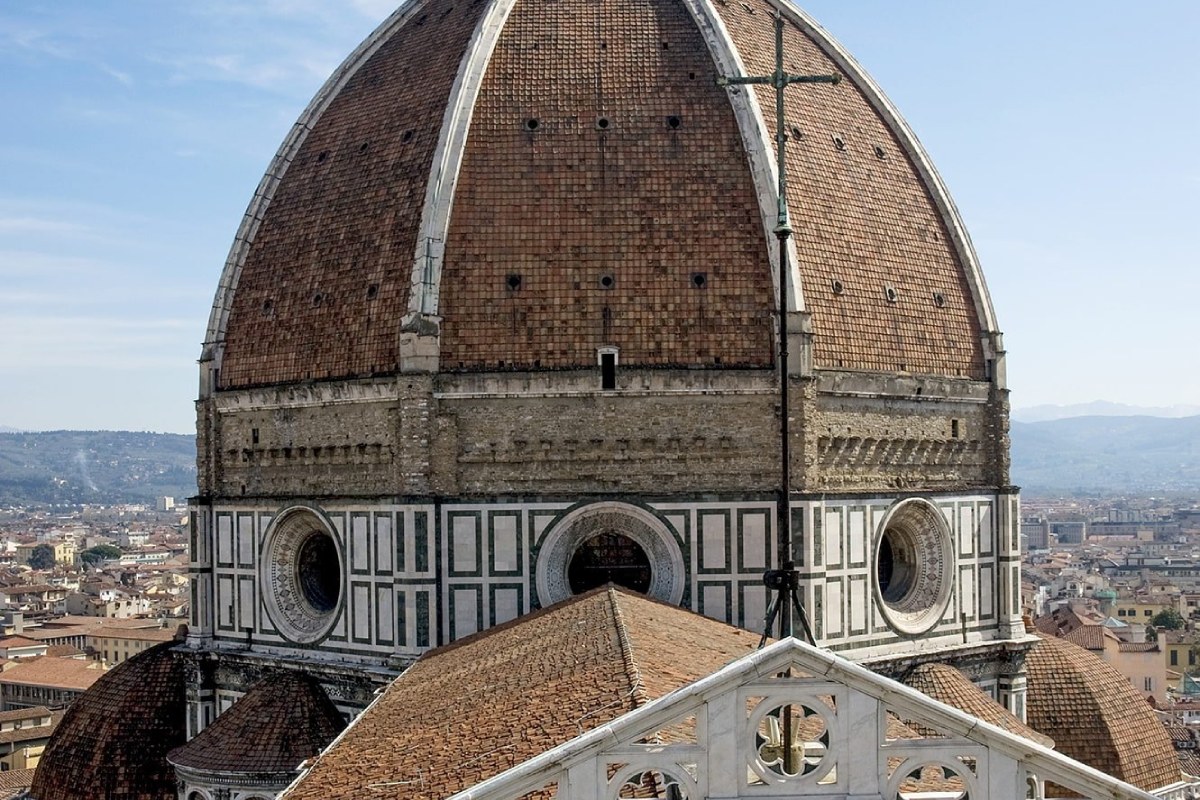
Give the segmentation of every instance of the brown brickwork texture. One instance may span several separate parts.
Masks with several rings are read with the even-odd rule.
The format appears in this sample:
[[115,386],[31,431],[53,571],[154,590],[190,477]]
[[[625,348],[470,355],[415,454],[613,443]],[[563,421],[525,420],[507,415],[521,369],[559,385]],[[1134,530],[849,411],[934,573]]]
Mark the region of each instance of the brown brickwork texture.
[[169,641],[146,650],[110,670],[70,707],[42,756],[30,793],[39,800],[76,800],[88,797],[102,797],[111,800],[176,800],[175,770],[166,762],[166,752],[184,742],[186,712],[183,665],[170,652],[175,643]]
[[1054,739],[1058,751],[1110,775],[1147,790],[1157,789],[1180,779],[1180,771],[1169,736],[1151,708],[1127,679],[1099,657],[1065,640],[1044,636],[1025,658],[1028,675],[1027,721],[1030,726]]
[[[787,158],[788,196],[807,308],[812,314],[817,366],[984,377],[978,318],[964,272],[929,193],[897,139],[857,86],[845,79],[838,86],[802,85],[789,88],[785,117],[790,139]],[[716,0],[715,4],[751,75],[770,74],[774,68],[774,9],[764,0]],[[790,23],[785,30],[785,69],[792,74],[835,74],[840,72],[818,45]],[[756,87],[771,137],[775,136],[774,89]],[[884,296],[887,285],[897,290],[895,303]],[[833,280],[841,281],[843,294],[834,294]],[[944,306],[935,305],[934,292],[942,293]]]
[[195,738],[168,754],[169,762],[199,771],[260,776],[273,773],[283,785],[291,781],[298,764],[316,755],[335,738],[346,725],[341,715],[314,678],[295,672],[279,672],[267,676]]
[[222,388],[394,372],[397,364],[397,329],[407,307],[414,252],[431,164],[449,94],[461,58],[485,3],[481,1],[432,0],[359,69],[317,122],[279,186],[251,247],[237,287],[227,329],[221,380]]
[[[714,66],[696,26],[679,0],[561,0],[551,3],[522,0],[513,9],[492,58],[473,117],[454,208],[441,287],[442,369],[595,366],[598,346],[619,346],[622,365],[768,365],[772,364],[772,288],[767,246],[753,183],[731,105],[714,81]],[[520,276],[520,288],[509,289],[508,276]],[[704,288],[694,285],[694,274],[703,272]],[[606,274],[615,281],[609,290],[600,284]]]

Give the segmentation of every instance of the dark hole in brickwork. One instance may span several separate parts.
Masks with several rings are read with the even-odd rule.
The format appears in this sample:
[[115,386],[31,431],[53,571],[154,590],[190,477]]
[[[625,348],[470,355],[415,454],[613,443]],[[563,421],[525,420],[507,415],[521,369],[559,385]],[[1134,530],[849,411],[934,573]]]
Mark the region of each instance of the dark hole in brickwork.
[[522,284],[522,277],[517,274],[509,274],[506,279],[506,285],[509,290],[516,290],[520,288]]
[[612,289],[615,285],[615,278],[610,274],[605,274],[600,277],[599,282],[600,286],[605,289]]
[[402,135],[401,138],[402,143],[410,142],[414,135],[414,131],[410,129],[405,131]]
[[414,24],[417,26],[422,26],[427,20],[428,14],[424,14],[416,20]]
[[662,42],[661,43],[661,49],[666,50],[670,49],[669,48],[669,42],[665,41],[664,41]]
[[898,299],[898,292],[893,286],[884,286],[884,295],[886,300],[890,303],[895,303]]
[[792,138],[797,139],[802,139],[803,135],[802,131],[796,126],[791,126],[791,134]]
[[959,424],[959,420],[953,418],[951,428],[951,436],[956,439],[959,438],[960,431]]
[[596,122],[596,127],[601,130],[607,130],[610,126],[610,120],[606,117],[599,117]]
[[272,313],[273,309],[273,302],[271,299],[263,300],[262,307],[262,311],[264,315],[268,315]]
[[841,281],[837,279],[833,279],[831,282],[831,289],[835,295],[842,295],[845,291],[844,285]]
[[946,304],[946,299],[945,295],[941,292],[936,292],[936,290],[933,294],[933,298],[934,304],[939,308],[943,308]]
[[316,159],[317,163],[323,163],[328,159],[329,155],[329,151],[325,150],[318,153]]
[[883,148],[877,145],[874,149],[875,154],[878,159],[885,159],[886,154]]
[[699,289],[706,288],[708,281],[707,274],[703,272],[694,272],[691,277],[691,282],[694,287]]
[[669,128],[674,129],[678,129],[681,124],[681,120],[679,116],[671,115],[666,118],[666,123]]
[[541,122],[536,118],[529,118],[524,121],[524,126],[526,130],[531,131],[537,130]]
[[369,142],[363,142],[358,149],[359,154],[365,154],[369,149]]
[[260,440],[260,433],[258,428],[253,428],[251,434],[252,432],[252,444],[258,444]]
[[324,294],[318,292],[313,295],[312,299],[312,303],[313,307],[319,307],[323,304],[324,300]]
[[379,284],[372,284],[368,285],[366,292],[366,296],[368,300],[374,299],[378,296],[379,288]]
[[689,80],[695,80],[696,74],[695,76],[695,72],[689,72],[688,75]]
[[833,139],[835,146],[838,150],[845,150],[846,144],[843,138],[835,135]]

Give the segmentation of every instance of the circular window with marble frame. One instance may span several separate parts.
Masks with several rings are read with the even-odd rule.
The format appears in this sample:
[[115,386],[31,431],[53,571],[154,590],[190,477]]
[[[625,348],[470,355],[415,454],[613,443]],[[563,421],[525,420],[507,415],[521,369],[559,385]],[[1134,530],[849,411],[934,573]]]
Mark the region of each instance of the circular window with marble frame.
[[339,534],[326,516],[317,507],[293,506],[280,511],[266,531],[260,558],[260,584],[267,614],[281,636],[295,644],[314,644],[328,636],[341,613],[344,602],[344,560]]
[[898,502],[889,509],[878,526],[872,548],[871,577],[876,603],[889,627],[904,635],[918,635],[928,632],[942,619],[951,598],[956,570],[954,548],[950,528],[940,510],[931,502],[922,498],[909,498]]
[[647,595],[677,605],[682,601],[687,577],[687,571],[681,548],[667,524],[648,509],[624,503],[605,501],[580,506],[567,513],[554,524],[542,542],[537,555],[535,581],[539,602],[544,607],[572,597],[569,575],[570,565],[580,547],[594,536],[606,533],[614,533],[632,540],[647,555],[651,571]]

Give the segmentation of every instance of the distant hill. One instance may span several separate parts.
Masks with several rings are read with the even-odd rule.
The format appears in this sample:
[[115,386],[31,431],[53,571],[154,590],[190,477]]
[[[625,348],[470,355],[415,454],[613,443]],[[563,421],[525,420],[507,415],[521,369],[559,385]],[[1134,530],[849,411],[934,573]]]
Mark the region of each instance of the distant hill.
[[1040,422],[1012,422],[1012,481],[1027,491],[1200,491],[1200,416],[1169,418],[1146,416],[1085,416]]
[[189,435],[94,431],[52,431],[33,433],[0,433],[0,506],[21,505],[100,503],[153,503],[158,496],[185,498],[196,494],[195,437]]
[[1145,406],[1136,406],[1106,401],[1092,401],[1094,402],[1066,405],[1056,405],[1050,404],[1013,408],[1011,415],[1013,420],[1023,422],[1039,422],[1077,417],[1112,416],[1128,417],[1139,416],[1178,418],[1200,415],[1200,405],[1178,405],[1153,407]]

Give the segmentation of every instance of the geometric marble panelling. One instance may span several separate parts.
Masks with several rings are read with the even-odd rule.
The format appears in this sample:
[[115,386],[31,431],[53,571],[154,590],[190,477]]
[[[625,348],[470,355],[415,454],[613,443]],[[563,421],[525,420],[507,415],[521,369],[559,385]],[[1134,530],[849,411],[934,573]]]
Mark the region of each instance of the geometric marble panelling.
[[761,572],[767,569],[771,559],[771,543],[768,537],[770,526],[770,511],[763,509],[753,509],[747,510],[739,509],[737,513],[738,531],[738,571],[743,573],[752,572]]
[[867,575],[850,576],[847,584],[848,596],[849,636],[867,634],[867,626],[868,612],[871,603],[869,583]]
[[489,605],[492,610],[490,625],[499,625],[521,616],[524,612],[524,586],[517,584],[493,585],[489,587],[491,595]]
[[829,577],[826,582],[825,593],[824,612],[825,616],[824,635],[830,638],[842,638],[845,634],[843,627],[844,623],[844,602],[843,579],[839,577]]
[[761,579],[756,582],[744,580],[738,582],[738,612],[734,623],[739,627],[756,632],[761,632],[764,625],[768,602],[767,588],[762,584]]
[[369,574],[371,565],[370,540],[370,512],[351,512],[350,517],[350,534],[349,538],[350,562],[350,574]]
[[732,614],[732,600],[728,581],[698,581],[696,595],[698,602],[695,610],[701,614],[719,620],[728,620]]
[[254,568],[255,541],[254,516],[248,513],[239,513],[236,518],[237,522],[237,554],[238,568]]
[[396,616],[393,604],[394,592],[393,588],[390,584],[376,583],[374,587],[375,628],[374,637],[377,644],[387,646],[395,645]]
[[489,540],[489,573],[494,576],[520,576],[523,571],[519,512],[492,512],[488,514]]
[[973,504],[965,502],[959,506],[958,525],[958,551],[960,556],[973,556],[975,552],[976,531],[975,524],[975,510]]
[[976,619],[977,611],[976,605],[977,593],[975,564],[966,564],[959,567],[958,591],[960,620],[964,621]]
[[216,517],[217,537],[217,567],[234,567],[233,522],[232,515],[228,513],[218,513]]
[[222,630],[234,630],[234,578],[230,575],[219,575],[217,581],[217,589],[216,596],[218,613],[217,620],[217,629]]
[[729,573],[731,569],[730,522],[728,510],[700,510],[697,515],[697,528],[699,532],[697,547],[699,559],[699,573]]
[[981,565],[979,574],[980,584],[979,592],[980,606],[980,620],[990,620],[995,618],[994,587],[995,564],[988,563]]
[[391,576],[394,571],[394,560],[393,556],[396,548],[393,529],[393,515],[389,513],[378,513],[374,513],[373,538],[374,574],[381,576]]
[[482,571],[480,561],[481,539],[480,512],[449,512],[447,516],[449,523],[447,547],[450,564],[450,576],[480,576]]
[[[350,589],[351,639],[354,643],[371,644],[373,598],[372,583],[365,581],[351,581]],[[363,541],[365,545],[366,538],[364,529]]]
[[450,600],[450,626],[453,639],[459,639],[479,631],[482,615],[482,586],[464,586],[453,589]]
[[851,567],[860,567],[865,566],[868,547],[867,543],[868,535],[866,519],[867,509],[863,506],[854,506],[849,509],[848,522],[849,561]]
[[978,553],[982,556],[994,556],[994,530],[993,519],[994,505],[989,502],[979,502],[978,507]]
[[241,631],[252,631],[256,630],[255,619],[257,609],[256,604],[256,576],[238,576],[238,626]]
[[824,560],[824,566],[828,569],[837,569],[843,567],[843,524],[845,511],[845,507],[826,507],[824,517],[824,534],[823,539],[825,547]]

